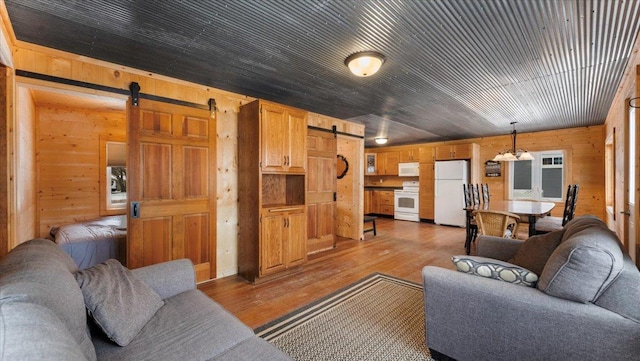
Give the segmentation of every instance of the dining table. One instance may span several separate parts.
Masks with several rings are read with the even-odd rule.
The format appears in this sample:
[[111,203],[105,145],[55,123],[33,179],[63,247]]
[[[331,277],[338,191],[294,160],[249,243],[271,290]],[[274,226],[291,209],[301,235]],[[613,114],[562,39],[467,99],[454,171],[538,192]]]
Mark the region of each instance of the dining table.
[[555,206],[554,202],[546,202],[519,200],[506,200],[502,201],[492,201],[471,206],[464,208],[466,215],[466,226],[467,230],[466,234],[465,247],[466,253],[469,254],[472,240],[472,233],[470,230],[471,221],[473,218],[473,213],[478,210],[504,211],[518,215],[522,219],[527,219],[529,226],[528,233],[530,237],[536,234],[535,227],[537,219],[544,217],[550,213]]

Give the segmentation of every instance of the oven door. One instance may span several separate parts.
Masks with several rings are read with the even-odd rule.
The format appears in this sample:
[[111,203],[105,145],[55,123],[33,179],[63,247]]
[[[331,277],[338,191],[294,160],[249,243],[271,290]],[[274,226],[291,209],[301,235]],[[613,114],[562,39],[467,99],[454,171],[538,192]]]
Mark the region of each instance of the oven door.
[[419,198],[418,193],[414,192],[409,192],[398,190],[394,192],[394,218],[397,219],[415,221],[419,221]]

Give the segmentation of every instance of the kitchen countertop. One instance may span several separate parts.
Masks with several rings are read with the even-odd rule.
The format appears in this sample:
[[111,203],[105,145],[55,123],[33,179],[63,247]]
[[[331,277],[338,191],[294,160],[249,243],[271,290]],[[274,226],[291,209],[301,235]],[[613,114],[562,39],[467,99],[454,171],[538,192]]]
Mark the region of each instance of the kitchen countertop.
[[373,186],[367,185],[369,186],[364,186],[364,189],[367,190],[400,190],[404,187],[400,186]]

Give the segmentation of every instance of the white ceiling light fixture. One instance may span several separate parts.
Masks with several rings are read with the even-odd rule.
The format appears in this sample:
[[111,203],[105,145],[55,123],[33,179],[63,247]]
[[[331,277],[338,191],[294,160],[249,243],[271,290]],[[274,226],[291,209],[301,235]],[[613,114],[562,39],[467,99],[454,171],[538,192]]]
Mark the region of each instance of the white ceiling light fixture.
[[515,128],[516,121],[510,123],[513,128],[511,133],[512,143],[512,148],[498,153],[493,159],[493,161],[507,161],[530,160],[534,160],[534,157],[526,150],[516,148],[516,140],[517,132]]
[[360,77],[367,77],[376,73],[385,61],[385,57],[380,53],[373,51],[366,51],[355,53],[347,57],[344,62],[353,74]]
[[388,138],[384,137],[376,137],[375,140],[376,143],[382,145],[382,144],[386,144],[388,140]]

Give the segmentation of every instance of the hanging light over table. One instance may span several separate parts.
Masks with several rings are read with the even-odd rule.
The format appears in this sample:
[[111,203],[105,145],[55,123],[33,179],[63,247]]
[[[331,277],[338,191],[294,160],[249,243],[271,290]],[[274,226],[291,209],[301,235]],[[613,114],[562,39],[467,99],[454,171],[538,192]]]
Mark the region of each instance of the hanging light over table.
[[507,161],[530,160],[534,160],[534,157],[526,150],[516,148],[516,140],[517,132],[515,127],[516,121],[510,123],[513,128],[511,133],[512,143],[512,148],[499,153],[494,157],[493,161]]

